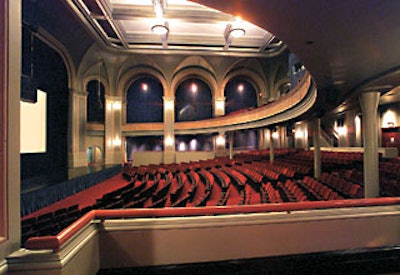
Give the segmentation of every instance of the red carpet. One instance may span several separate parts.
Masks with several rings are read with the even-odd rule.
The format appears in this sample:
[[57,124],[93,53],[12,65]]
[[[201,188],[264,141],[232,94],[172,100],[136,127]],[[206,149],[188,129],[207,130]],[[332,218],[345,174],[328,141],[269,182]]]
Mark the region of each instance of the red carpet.
[[28,219],[34,217],[51,212],[56,211],[54,210],[65,208],[74,205],[78,204],[80,209],[94,204],[97,201],[95,200],[100,198],[107,193],[118,189],[130,183],[122,177],[122,173],[119,174],[107,180],[69,197],[39,210],[23,217],[22,220]]

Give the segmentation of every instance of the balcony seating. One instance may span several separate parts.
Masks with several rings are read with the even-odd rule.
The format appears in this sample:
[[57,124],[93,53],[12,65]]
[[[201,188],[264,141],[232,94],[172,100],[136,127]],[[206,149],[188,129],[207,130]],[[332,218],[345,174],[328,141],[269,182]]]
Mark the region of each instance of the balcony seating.
[[230,179],[227,175],[227,174],[223,172],[223,171],[216,168],[211,168],[210,171],[215,177],[215,178],[220,185],[222,189],[222,190],[226,191],[228,188],[230,184]]
[[[106,193],[92,205],[87,206],[82,209],[77,205],[52,210],[39,216],[23,220],[21,224],[22,236],[23,241],[30,237],[46,234],[54,235],[86,213],[93,209],[144,208],[226,206],[250,204],[313,201],[321,200],[325,201],[358,198],[362,198],[364,193],[362,172],[357,164],[362,158],[362,154],[355,154],[323,153],[322,159],[330,167],[341,167],[333,172],[323,172],[319,181],[309,175],[313,168],[313,152],[296,150],[283,152],[272,164],[268,161],[269,154],[268,150],[262,150],[239,154],[237,158],[231,159],[224,157],[208,160],[178,164],[153,165],[136,167],[124,166],[123,177],[131,179],[130,183],[118,189]],[[399,177],[400,160],[389,161],[380,162],[380,176],[381,193],[385,196],[400,196]],[[349,170],[349,164],[353,164]]]

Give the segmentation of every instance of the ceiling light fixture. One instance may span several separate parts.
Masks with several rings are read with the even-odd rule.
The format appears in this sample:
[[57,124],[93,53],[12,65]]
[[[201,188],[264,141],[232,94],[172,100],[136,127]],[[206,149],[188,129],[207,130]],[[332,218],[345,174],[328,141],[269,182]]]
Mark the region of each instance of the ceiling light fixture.
[[239,38],[245,35],[245,30],[242,28],[234,28],[229,31],[229,35],[234,38]]
[[239,26],[234,26],[231,24],[227,24],[224,34],[225,41],[224,50],[228,50],[233,40],[241,37],[245,35],[245,29]]
[[169,31],[168,27],[164,25],[160,24],[155,24],[157,25],[152,26],[151,31],[156,34],[159,35],[164,35],[168,33]]

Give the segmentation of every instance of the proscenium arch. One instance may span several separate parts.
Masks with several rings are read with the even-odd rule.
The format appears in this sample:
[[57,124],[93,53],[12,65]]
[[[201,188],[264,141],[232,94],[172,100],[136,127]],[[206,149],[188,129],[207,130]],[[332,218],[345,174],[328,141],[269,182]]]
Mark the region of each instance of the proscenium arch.
[[[100,146],[96,145],[89,145],[88,147],[87,145],[86,154],[89,151],[91,151],[91,156],[88,155],[90,154],[87,154],[88,162],[88,164],[100,164],[104,162],[104,152]],[[99,154],[100,159],[97,158],[98,152]],[[94,162],[89,161],[89,160],[93,160],[94,158]],[[95,149],[92,152],[91,150]]]
[[63,61],[67,72],[68,87],[71,89],[74,85],[73,79],[76,78],[76,69],[73,63],[72,59],[64,45],[63,45],[50,34],[43,29],[42,28],[38,28],[38,30],[35,34],[36,37],[46,44],[56,52],[57,52]]
[[260,93],[262,97],[266,97],[267,95],[266,83],[264,81],[261,76],[253,71],[246,68],[241,68],[239,69],[230,71],[225,77],[222,83],[222,90],[224,93],[225,89],[225,88],[228,83],[228,82],[237,77],[241,77],[242,79],[246,81],[253,86],[253,87],[256,91],[257,95],[258,106],[260,104],[259,102],[260,96],[259,98]]

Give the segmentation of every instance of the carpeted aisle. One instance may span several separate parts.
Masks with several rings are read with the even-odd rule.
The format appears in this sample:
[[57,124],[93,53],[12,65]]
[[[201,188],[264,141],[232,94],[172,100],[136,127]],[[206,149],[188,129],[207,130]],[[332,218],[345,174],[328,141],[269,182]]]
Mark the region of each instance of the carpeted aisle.
[[92,205],[105,194],[112,191],[116,190],[129,184],[129,182],[122,177],[122,173],[120,173],[115,176],[105,181],[91,187],[85,190],[75,194],[65,199],[48,206],[30,214],[23,217],[22,220],[28,219],[34,217],[40,216],[40,215],[55,211],[55,210],[68,207],[74,205],[78,204],[80,209]]

